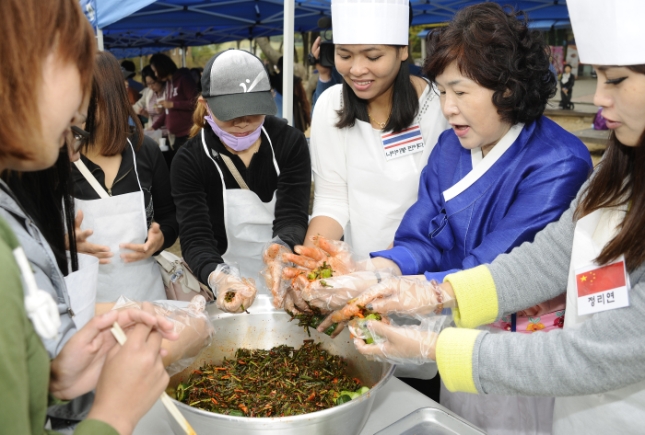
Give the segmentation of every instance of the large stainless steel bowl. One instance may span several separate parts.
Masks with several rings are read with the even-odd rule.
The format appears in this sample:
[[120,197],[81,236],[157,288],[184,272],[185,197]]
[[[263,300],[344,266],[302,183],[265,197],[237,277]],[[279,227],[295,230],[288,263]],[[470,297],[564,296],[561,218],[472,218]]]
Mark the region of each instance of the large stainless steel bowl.
[[[344,357],[348,363],[350,373],[371,388],[369,392],[342,405],[328,409],[298,416],[267,418],[252,418],[231,416],[213,413],[191,407],[175,400],[178,408],[199,435],[214,434],[239,435],[289,435],[293,434],[322,435],[339,434],[350,435],[359,433],[367,421],[375,396],[393,373],[394,365],[366,360],[355,348],[346,329],[337,337],[332,339],[311,329],[311,338],[323,343],[322,347],[332,353]],[[300,348],[304,339],[309,338],[304,330],[283,311],[273,309],[268,296],[259,295],[254,304],[249,310],[250,314],[227,314],[217,309],[214,304],[207,307],[216,331],[214,343],[202,352],[191,366],[171,378],[170,386],[174,387],[188,377],[191,372],[206,363],[222,361],[224,357],[232,357],[238,348],[267,349],[284,344]],[[170,414],[168,419],[175,434],[180,435],[185,434]]]

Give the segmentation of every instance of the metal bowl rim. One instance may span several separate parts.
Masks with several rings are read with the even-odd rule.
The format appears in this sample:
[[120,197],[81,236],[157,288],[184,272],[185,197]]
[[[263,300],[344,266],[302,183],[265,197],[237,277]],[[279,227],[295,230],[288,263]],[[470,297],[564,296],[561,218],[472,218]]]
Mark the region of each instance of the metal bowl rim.
[[[292,422],[303,421],[322,416],[329,413],[335,413],[340,412],[334,410],[349,406],[356,406],[366,400],[371,400],[374,393],[381,389],[383,384],[389,380],[392,376],[396,367],[395,365],[388,363],[382,363],[387,367],[389,364],[389,368],[381,379],[371,387],[369,391],[357,398],[343,404],[322,410],[294,416],[276,417],[243,417],[220,414],[199,409],[178,401],[174,398],[171,398],[179,407],[189,412],[206,417],[213,418],[223,419],[235,422],[256,422],[261,423],[270,422]],[[258,299],[253,307],[249,308],[250,314],[283,314],[289,316],[286,312],[274,309],[272,306],[266,307],[266,304],[258,304],[259,300],[265,299],[262,295],[258,295]],[[221,311],[214,314],[208,314],[211,321],[225,318],[249,315],[244,313],[236,314],[221,312]]]
[[358,398],[337,406],[309,413],[292,416],[278,417],[249,417],[233,416],[224,414],[220,414],[196,408],[178,401],[174,398],[171,398],[178,406],[190,412],[207,417],[213,418],[214,415],[217,418],[223,418],[232,421],[249,421],[266,422],[271,421],[290,422],[310,419],[314,417],[322,416],[326,413],[330,413],[339,412],[334,410],[349,406],[353,406],[366,400],[370,400],[372,395],[382,388],[382,385],[390,379],[395,369],[395,365],[390,365],[390,367],[381,380],[371,387],[369,391],[365,393]]

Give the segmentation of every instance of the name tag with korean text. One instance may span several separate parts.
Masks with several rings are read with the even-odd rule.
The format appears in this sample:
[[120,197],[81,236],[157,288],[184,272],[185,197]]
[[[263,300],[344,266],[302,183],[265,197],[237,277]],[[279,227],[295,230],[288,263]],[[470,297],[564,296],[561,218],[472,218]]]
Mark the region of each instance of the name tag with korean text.
[[415,124],[399,132],[395,133],[391,132],[382,134],[381,136],[386,160],[390,160],[407,155],[422,152],[425,146],[419,125]]
[[624,256],[618,260],[606,265],[600,266],[594,264],[582,267],[575,270],[578,299],[578,315],[584,315],[629,306],[628,292],[630,288],[629,277],[626,270]]

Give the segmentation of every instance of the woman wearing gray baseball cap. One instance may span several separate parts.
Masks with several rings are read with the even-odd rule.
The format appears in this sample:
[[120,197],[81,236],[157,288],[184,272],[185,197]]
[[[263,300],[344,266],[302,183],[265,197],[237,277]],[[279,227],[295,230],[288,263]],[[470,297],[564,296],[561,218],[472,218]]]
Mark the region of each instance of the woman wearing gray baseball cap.
[[172,194],[176,205],[183,256],[198,278],[214,290],[219,308],[232,312],[239,312],[251,306],[256,294],[254,279],[264,267],[263,256],[267,244],[278,237],[286,250],[303,243],[308,223],[308,211],[311,183],[311,167],[308,146],[303,134],[275,116],[276,108],[272,95],[268,75],[260,59],[250,53],[240,50],[226,50],[207,61],[202,78],[202,91],[194,118],[193,136],[176,155],[171,168]]

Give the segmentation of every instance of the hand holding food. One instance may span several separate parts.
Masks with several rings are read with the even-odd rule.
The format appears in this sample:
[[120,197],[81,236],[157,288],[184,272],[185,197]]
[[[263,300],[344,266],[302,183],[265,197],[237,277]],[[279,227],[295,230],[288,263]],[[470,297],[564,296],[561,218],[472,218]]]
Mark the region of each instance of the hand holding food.
[[346,306],[331,314],[331,321],[336,322],[343,322],[352,318],[360,307],[364,307],[372,311],[382,313],[395,313],[407,315],[425,315],[433,313],[439,314],[446,305],[453,300],[447,292],[440,287],[436,281],[427,281],[422,278],[404,277],[389,277],[365,291],[356,298],[349,301]]
[[[314,247],[308,247],[300,245],[296,246],[293,250],[299,255],[288,253],[282,255],[283,261],[293,263],[301,267],[294,269],[300,272],[304,269],[310,273],[322,268],[330,268],[334,276],[346,274],[355,271],[355,266],[348,243],[334,240],[329,240],[321,236],[313,237]],[[293,268],[285,268],[285,272],[293,274]]]
[[[308,282],[305,286],[299,289],[302,299],[311,307],[315,307],[326,313],[342,308],[350,300],[358,296],[367,289],[374,285],[391,276],[389,272],[385,271],[358,271],[346,275],[336,276],[329,278],[319,279],[312,282]],[[297,281],[294,285],[302,285],[302,281]]]
[[369,359],[390,362],[396,364],[410,363],[421,364],[436,360],[435,349],[438,334],[449,321],[447,316],[424,318],[420,325],[395,326],[381,321],[373,320],[354,319],[349,324],[350,331],[354,337],[354,343],[358,351]]
[[216,303],[217,307],[224,311],[232,313],[239,313],[243,312],[252,305],[257,293],[254,280],[249,278],[242,278],[239,271],[236,267],[222,263],[209,275],[208,284],[213,291],[217,298]]
[[277,308],[281,308],[284,304],[284,300],[288,285],[286,282],[283,286],[282,271],[284,267],[284,263],[282,260],[283,254],[289,254],[291,251],[288,246],[278,238],[275,238],[264,251],[263,256],[263,260],[267,267],[261,273],[265,279],[267,286],[270,290],[273,297],[272,304]]

